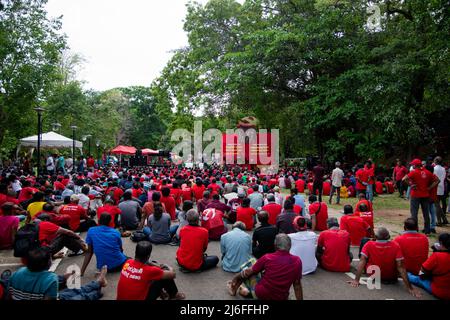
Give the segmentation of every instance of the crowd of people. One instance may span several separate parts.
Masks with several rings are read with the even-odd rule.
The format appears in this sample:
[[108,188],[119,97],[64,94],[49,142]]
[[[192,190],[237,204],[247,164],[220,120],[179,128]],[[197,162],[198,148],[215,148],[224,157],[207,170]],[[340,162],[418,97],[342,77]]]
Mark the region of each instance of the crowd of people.
[[[216,268],[220,262],[224,271],[237,274],[227,283],[229,295],[268,300],[286,300],[293,286],[296,299],[303,299],[302,277],[315,273],[318,267],[331,272],[349,272],[353,261],[352,246],[359,247],[360,260],[352,286],[358,286],[362,275],[372,266],[379,266],[383,283],[394,283],[401,277],[408,291],[417,298],[421,293],[413,286],[419,286],[440,299],[450,299],[450,235],[442,232],[431,256],[428,235],[436,231],[436,227],[448,224],[446,216],[450,179],[440,157],[436,157],[433,164],[415,159],[408,170],[399,160],[390,177],[379,175],[371,159],[345,172],[339,162],[329,172],[319,163],[310,170],[286,168],[273,175],[264,175],[258,170],[246,170],[236,166],[230,167],[186,168],[175,166],[123,168],[114,164],[100,167],[92,157],[68,170],[65,160],[55,154],[47,159],[45,175],[36,176],[22,168],[14,167],[4,169],[0,177],[0,249],[13,251],[25,266],[12,275],[2,274],[0,297],[17,300],[28,299],[96,300],[102,296],[102,290],[107,284],[106,273],[121,272],[116,294],[118,300],[186,299],[186,295],[177,289],[175,268],[150,259],[153,246],[163,244],[177,246],[176,259],[181,272],[194,273]],[[388,229],[374,227],[374,195],[393,192],[396,187],[400,197],[410,198],[412,216],[404,222],[404,233],[391,241]],[[85,274],[94,255],[99,273],[98,280],[78,289],[63,289],[70,274],[59,276],[49,271],[52,259],[60,258],[63,247],[70,249],[69,256],[85,255],[80,276]],[[329,215],[329,207],[335,195],[337,204],[347,197],[358,197],[356,206],[345,204],[341,219]],[[135,257],[128,257],[122,248],[125,236],[136,242]],[[207,254],[210,241],[220,241],[221,257]],[[424,226],[420,233],[418,216],[419,206],[422,210]]]

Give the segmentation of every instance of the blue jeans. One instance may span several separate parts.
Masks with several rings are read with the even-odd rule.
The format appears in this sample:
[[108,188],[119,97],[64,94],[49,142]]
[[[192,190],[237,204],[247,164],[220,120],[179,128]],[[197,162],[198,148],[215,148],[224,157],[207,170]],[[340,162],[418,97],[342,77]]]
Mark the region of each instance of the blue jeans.
[[430,203],[429,206],[430,215],[431,219],[430,226],[431,224],[431,229],[435,229],[436,227],[436,208],[434,203]]
[[410,199],[410,194],[411,188],[409,185],[408,187],[406,195],[406,198],[409,199]]
[[369,184],[368,186],[367,184],[366,193],[366,199],[372,202],[373,202],[373,186],[374,186],[373,184]]
[[411,273],[408,273],[408,279],[410,283],[424,289],[431,294],[432,294],[431,285],[431,281],[429,280],[424,280],[422,279],[418,276]]
[[87,300],[92,301],[99,300],[102,296],[100,283],[96,281],[93,281],[88,284],[83,286],[79,289],[68,289],[62,290],[59,294],[59,300]]

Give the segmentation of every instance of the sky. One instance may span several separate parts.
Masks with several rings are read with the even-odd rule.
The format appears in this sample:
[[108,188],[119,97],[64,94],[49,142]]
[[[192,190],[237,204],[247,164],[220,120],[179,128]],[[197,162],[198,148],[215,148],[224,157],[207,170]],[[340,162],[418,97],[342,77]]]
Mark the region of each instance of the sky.
[[[183,29],[183,22],[187,13],[186,4],[189,0],[48,0],[47,9],[50,17],[57,17],[63,15],[63,25],[62,30],[68,37],[68,43],[71,52],[81,54],[86,60],[83,67],[79,72],[78,80],[86,81],[86,89],[104,90],[135,85],[149,86],[153,80],[157,77],[173,54],[173,50],[183,47],[188,44],[187,37]],[[207,0],[196,0],[204,5]]]

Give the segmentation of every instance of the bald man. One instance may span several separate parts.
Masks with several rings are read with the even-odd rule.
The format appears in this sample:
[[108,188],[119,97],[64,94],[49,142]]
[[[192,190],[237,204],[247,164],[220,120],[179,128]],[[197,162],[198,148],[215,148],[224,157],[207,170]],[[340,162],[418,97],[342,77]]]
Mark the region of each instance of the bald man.
[[362,250],[360,260],[355,278],[354,280],[348,282],[353,287],[358,287],[360,284],[360,279],[363,272],[366,268],[373,267],[380,269],[381,282],[386,284],[398,282],[398,276],[400,275],[409,293],[416,298],[421,298],[421,293],[410,284],[406,271],[403,264],[404,259],[399,245],[396,242],[390,241],[390,232],[385,228],[378,228],[375,235],[376,237],[376,241],[370,241],[366,243]]

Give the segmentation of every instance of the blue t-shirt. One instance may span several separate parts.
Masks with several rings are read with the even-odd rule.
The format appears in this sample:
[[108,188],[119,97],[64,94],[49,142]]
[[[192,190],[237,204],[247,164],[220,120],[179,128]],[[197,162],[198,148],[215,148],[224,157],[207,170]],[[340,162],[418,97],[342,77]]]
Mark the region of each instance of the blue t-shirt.
[[301,195],[298,194],[293,197],[295,201],[295,205],[298,205],[302,207],[303,210],[305,207],[305,197],[302,195]]
[[56,274],[48,271],[32,272],[26,267],[22,267],[12,275],[9,281],[9,291],[13,300],[42,300],[46,297],[56,299],[58,295],[58,278]]
[[121,250],[122,246],[122,242],[120,232],[110,227],[106,226],[99,226],[97,227],[93,227],[89,229],[87,234],[86,241],[87,244],[93,247],[93,250],[96,257],[97,263],[97,269],[101,269],[105,265],[110,269],[115,268],[124,263],[127,258]]

